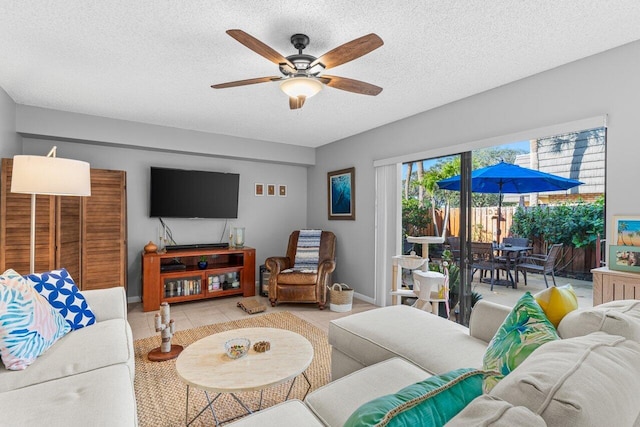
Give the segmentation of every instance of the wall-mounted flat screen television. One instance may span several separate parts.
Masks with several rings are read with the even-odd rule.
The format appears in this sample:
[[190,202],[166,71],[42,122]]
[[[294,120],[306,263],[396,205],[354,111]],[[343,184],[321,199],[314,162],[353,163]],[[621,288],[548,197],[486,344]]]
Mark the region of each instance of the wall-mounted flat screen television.
[[151,167],[150,180],[150,217],[197,218],[238,218],[239,174]]

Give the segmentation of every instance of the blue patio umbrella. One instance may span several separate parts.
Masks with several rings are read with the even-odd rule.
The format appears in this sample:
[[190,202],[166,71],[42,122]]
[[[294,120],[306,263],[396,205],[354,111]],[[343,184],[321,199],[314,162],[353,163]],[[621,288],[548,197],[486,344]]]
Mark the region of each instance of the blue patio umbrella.
[[[566,190],[582,184],[583,182],[507,163],[502,161],[494,165],[472,171],[471,178],[471,192],[499,194],[497,235],[499,241],[501,232],[500,228],[502,197],[504,193],[517,194]],[[460,191],[460,175],[437,181],[439,189]]]

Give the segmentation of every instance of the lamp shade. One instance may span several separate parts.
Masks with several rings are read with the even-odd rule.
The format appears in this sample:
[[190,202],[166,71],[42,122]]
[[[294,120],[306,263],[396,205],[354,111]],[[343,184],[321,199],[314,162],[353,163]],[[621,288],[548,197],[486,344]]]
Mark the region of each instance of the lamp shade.
[[281,90],[290,97],[297,98],[301,96],[308,98],[313,96],[319,92],[322,88],[322,83],[315,79],[308,77],[292,77],[283,81],[280,86]]
[[87,162],[63,158],[26,155],[15,155],[13,159],[13,167],[11,183],[11,192],[16,193],[68,196],[91,196],[90,166]]

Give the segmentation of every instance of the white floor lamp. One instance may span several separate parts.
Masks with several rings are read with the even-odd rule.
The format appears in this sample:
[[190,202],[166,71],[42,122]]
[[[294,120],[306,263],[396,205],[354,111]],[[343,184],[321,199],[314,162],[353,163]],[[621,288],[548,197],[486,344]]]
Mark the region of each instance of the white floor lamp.
[[63,158],[56,158],[57,147],[54,146],[46,156],[22,155],[16,155],[13,159],[13,168],[11,182],[11,192],[16,193],[31,194],[30,266],[30,273],[34,274],[35,262],[35,228],[36,206],[36,195],[85,196],[91,196],[90,166],[87,162]]

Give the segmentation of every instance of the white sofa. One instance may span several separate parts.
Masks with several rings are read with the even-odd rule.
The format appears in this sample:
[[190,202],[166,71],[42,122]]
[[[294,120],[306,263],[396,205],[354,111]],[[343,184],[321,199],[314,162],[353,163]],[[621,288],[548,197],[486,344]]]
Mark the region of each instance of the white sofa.
[[[573,311],[559,325],[558,332],[563,339],[545,344],[539,348],[490,392],[477,398],[446,425],[452,427],[475,425],[498,426],[598,426],[605,425],[640,427],[640,301],[629,300],[607,303],[592,309]],[[329,340],[332,346],[332,382],[310,393],[304,401],[289,401],[237,421],[234,426],[273,426],[314,425],[341,426],[358,407],[380,396],[390,394],[433,375],[460,368],[474,367],[481,368],[483,356],[489,342],[509,312],[511,308],[480,300],[473,310],[469,329],[433,315],[407,306],[391,306],[356,314],[332,321],[329,330]]]
[[137,425],[136,403],[133,384],[134,374],[134,354],[131,330],[127,320],[126,296],[123,287],[82,292],[96,317],[96,324],[70,332],[59,340],[26,369],[21,371],[8,371],[0,363],[0,426],[83,426],[128,427]]

